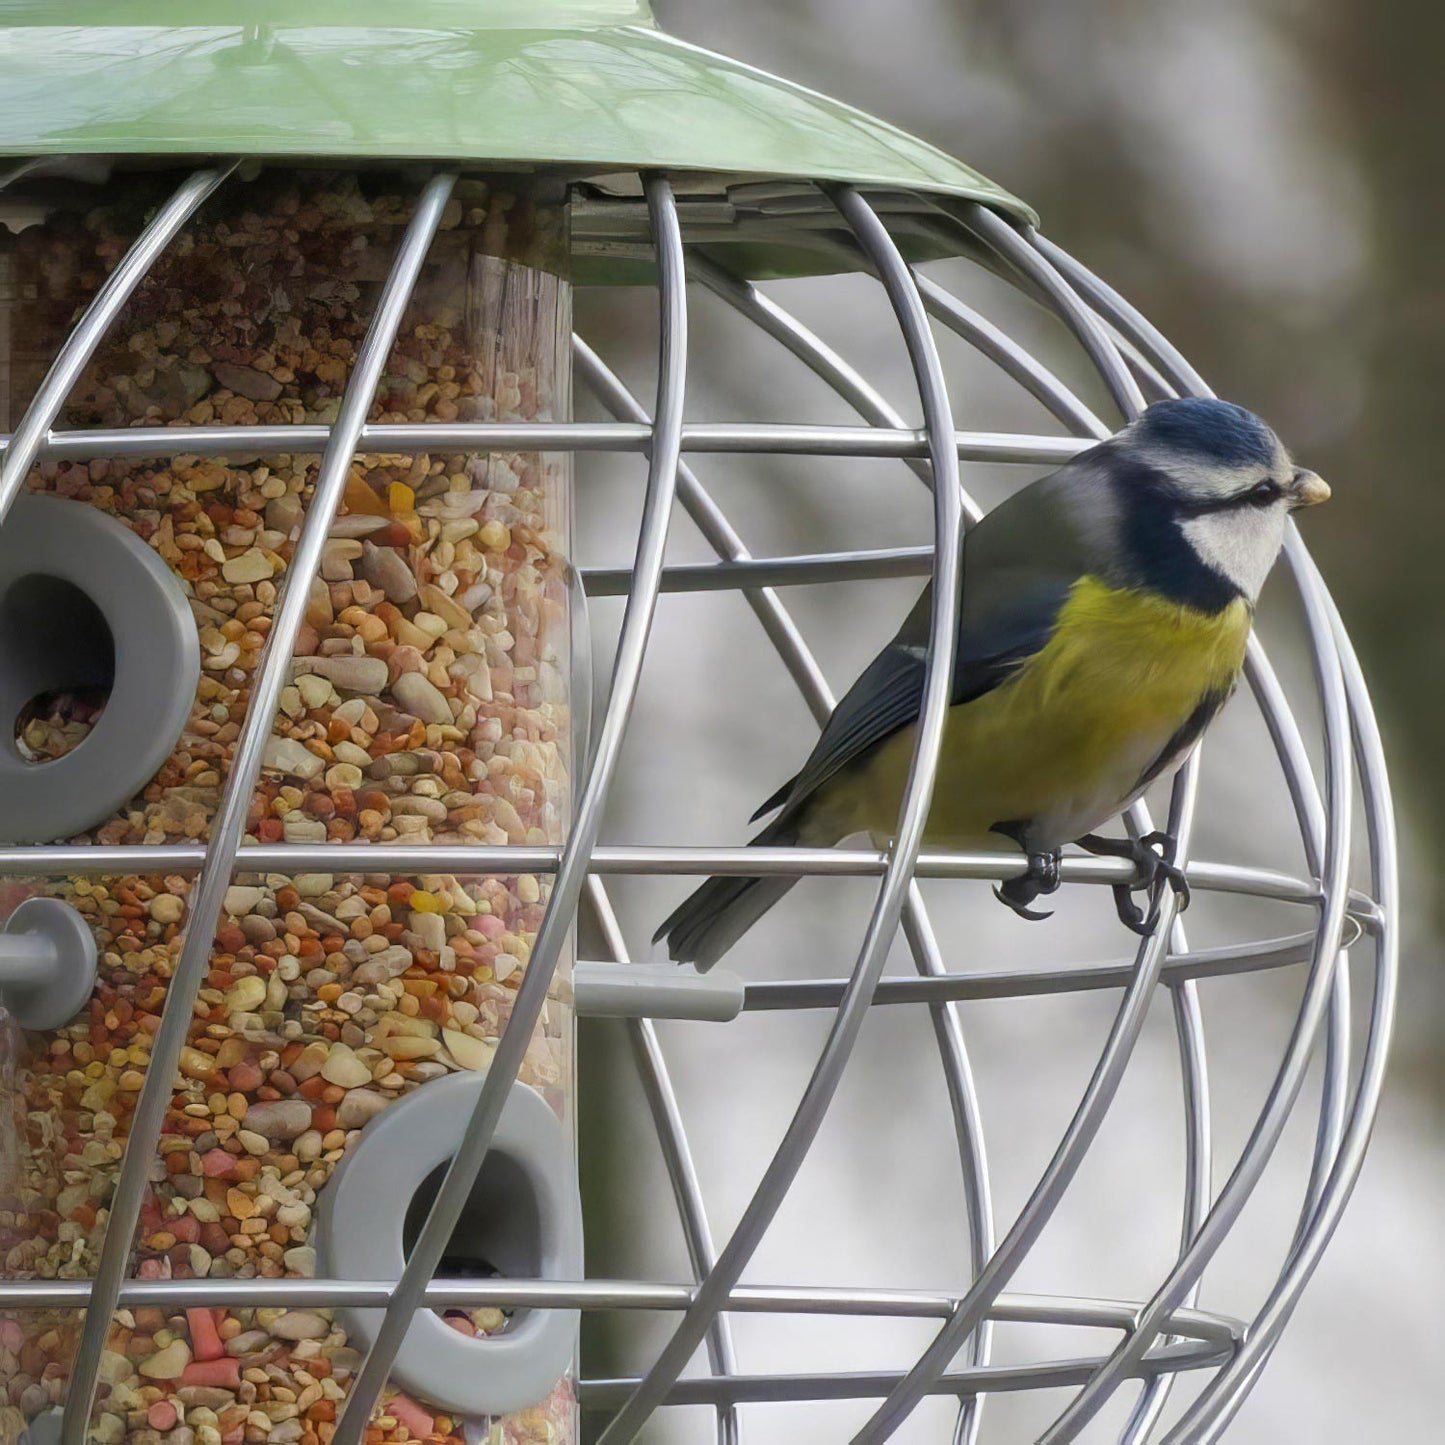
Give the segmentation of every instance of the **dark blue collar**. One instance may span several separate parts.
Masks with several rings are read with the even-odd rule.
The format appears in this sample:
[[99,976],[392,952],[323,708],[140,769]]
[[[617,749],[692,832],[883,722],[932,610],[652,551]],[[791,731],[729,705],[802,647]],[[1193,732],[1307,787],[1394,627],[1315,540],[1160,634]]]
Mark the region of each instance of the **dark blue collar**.
[[1185,510],[1174,496],[1167,478],[1143,462],[1115,451],[1108,461],[1108,476],[1119,501],[1121,579],[1127,585],[1165,596],[1172,601],[1208,614],[1217,614],[1244,595],[1224,574],[1204,562],[1187,540],[1181,526]]

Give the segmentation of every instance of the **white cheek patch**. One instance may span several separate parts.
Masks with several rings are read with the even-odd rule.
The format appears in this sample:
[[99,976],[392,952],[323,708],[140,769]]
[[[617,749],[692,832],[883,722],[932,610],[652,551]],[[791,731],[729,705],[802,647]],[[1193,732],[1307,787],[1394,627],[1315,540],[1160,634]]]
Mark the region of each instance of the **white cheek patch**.
[[1200,559],[1235,585],[1251,603],[1256,600],[1282,545],[1286,513],[1283,502],[1264,509],[1248,506],[1204,513],[1181,523],[1182,532]]

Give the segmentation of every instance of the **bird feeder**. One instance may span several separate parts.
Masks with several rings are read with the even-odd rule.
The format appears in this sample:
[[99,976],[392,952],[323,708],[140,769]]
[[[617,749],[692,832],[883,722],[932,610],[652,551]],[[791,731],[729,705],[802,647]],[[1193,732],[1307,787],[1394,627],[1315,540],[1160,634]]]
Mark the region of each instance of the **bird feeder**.
[[[977,1439],[990,1391],[1068,1390],[1048,1442],[1071,1440],[1121,1386],[1142,1380],[1128,1439],[1213,1440],[1259,1374],[1349,1195],[1376,1105],[1395,978],[1395,868],[1384,764],[1357,665],[1313,564],[1291,536],[1286,563],[1304,610],[1324,731],[1319,775],[1269,660],[1254,647],[1249,675],[1297,810],[1305,874],[1193,861],[1194,891],[1256,894],[1301,919],[1287,936],[1192,950],[1171,905],[1133,959],[1089,970],[1018,962],[984,976],[947,971],[913,878],[1002,879],[1019,866],[1004,855],[923,855],[919,842],[945,696],[933,687],[895,846],[875,853],[605,846],[598,835],[661,592],[740,588],[818,717],[830,696],[774,585],[935,573],[935,640],[952,635],[958,539],[974,514],[959,462],[1049,468],[1114,430],[1039,360],[916,268],[952,256],[1000,275],[1057,316],[1124,420],[1153,397],[1204,390],[1197,373],[1117,295],[1036,231],[1030,209],[939,151],[851,108],[660,34],[642,0],[434,0],[87,6],[54,0],[7,10],[0,107],[0,780],[0,1084],[0,1442],[573,1442],[585,1407],[618,1445],[672,1405],[711,1406],[718,1440],[737,1440],[740,1404],[856,1399],[856,1439],[888,1438],[926,1398],[956,1401],[959,1440]],[[739,1284],[825,1117],[870,1005],[932,1009],[967,1193],[970,1277],[878,1294],[859,1260],[834,1289]],[[1187,1153],[1180,1254],[1152,1296],[1127,1302],[1011,1294],[1010,1283],[1090,1148],[1159,989],[1175,1004]],[[630,958],[607,899],[608,875],[759,869],[871,876],[877,899],[852,969],[833,981],[708,979]],[[725,1019],[758,1008],[829,1009],[831,1030],[777,1151],[727,1243],[717,1252],[652,1019]],[[574,1136],[576,1012],[628,1018],[697,1277],[665,1284],[585,1278]],[[997,1231],[959,1000],[1116,992],[1117,1016],[1069,1125],[1016,1220]],[[881,553],[752,559],[684,453],[901,460],[897,486],[931,489],[933,543]],[[1212,1193],[1199,993],[1212,976],[1288,967],[1304,977],[1298,1021],[1255,1129],[1226,1185]],[[688,279],[715,293],[855,408],[858,426],[687,422]],[[1195,1306],[1197,1282],[1250,1194],[1321,1050],[1327,1082],[1297,1233],[1252,1321]],[[738,1371],[727,1316],[739,1310],[933,1319],[937,1334],[915,1362],[862,1374]],[[924,425],[912,426],[758,282],[851,271],[880,281],[915,373]],[[631,453],[647,484],[632,566],[619,574],[578,567],[572,487],[596,452]],[[571,329],[575,286],[657,289],[656,393],[640,400]],[[1037,435],[957,429],[929,318],[979,350],[1043,405]],[[626,1379],[590,1379],[576,1349],[580,1311],[671,1311],[668,1343]],[[990,1363],[990,1327],[998,1321],[1117,1329],[1112,1348],[1013,1367]],[[588,726],[587,594],[628,597],[605,710]],[[673,506],[687,510],[718,554],[716,566],[667,569],[663,547]],[[1361,1057],[1351,1059],[1349,945],[1375,979]],[[572,921],[585,892],[614,956],[573,965]],[[1187,854],[1197,767],[1176,778],[1170,822]],[[919,976],[879,979],[901,920]],[[1118,860],[1065,860],[1079,885],[1119,882]],[[573,420],[574,370],[613,420]],[[1210,1376],[1182,1417],[1168,1396],[1185,1370]],[[680,1379],[701,1346],[708,1373]]]

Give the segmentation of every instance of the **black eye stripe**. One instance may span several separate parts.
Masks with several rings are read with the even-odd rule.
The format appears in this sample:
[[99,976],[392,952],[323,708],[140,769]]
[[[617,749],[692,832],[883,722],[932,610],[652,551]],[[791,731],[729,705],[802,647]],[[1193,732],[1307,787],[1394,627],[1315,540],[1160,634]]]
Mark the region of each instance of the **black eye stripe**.
[[1256,484],[1245,491],[1207,500],[1176,494],[1176,504],[1180,512],[1187,516],[1199,516],[1251,507],[1261,508],[1272,505],[1282,496],[1282,489],[1272,481],[1263,481]]

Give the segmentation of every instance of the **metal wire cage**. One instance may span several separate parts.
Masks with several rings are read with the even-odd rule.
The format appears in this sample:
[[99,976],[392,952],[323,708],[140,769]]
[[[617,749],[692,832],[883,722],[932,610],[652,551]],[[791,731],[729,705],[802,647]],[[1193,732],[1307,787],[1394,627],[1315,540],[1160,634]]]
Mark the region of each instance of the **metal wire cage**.
[[[1307,625],[1315,696],[1289,697],[1257,640],[1250,642],[1246,681],[1267,724],[1309,868],[1303,876],[1189,856],[1199,759],[1174,778],[1168,817],[1197,892],[1248,895],[1306,920],[1298,931],[1205,949],[1192,947],[1169,899],[1155,931],[1125,963],[949,972],[918,879],[1002,880],[1019,870],[1016,858],[926,851],[922,835],[947,701],[961,534],[978,515],[959,468],[974,461],[1047,469],[1114,430],[1043,362],[916,267],[930,255],[961,255],[1001,276],[1055,313],[1126,420],[1154,397],[1209,393],[1204,380],[1128,303],[1019,216],[975,198],[827,176],[720,183],[649,166],[574,191],[571,246],[577,269],[655,278],[659,302],[655,399],[649,411],[585,338],[574,340],[575,372],[613,421],[377,423],[367,420],[397,328],[464,166],[429,165],[335,415],[328,424],[57,429],[70,391],[138,286],[212,194],[247,183],[229,161],[187,176],[106,276],[4,444],[1,516],[42,460],[315,451],[322,461],[207,840],[134,847],[35,845],[0,849],[0,876],[172,873],[192,878],[188,924],[110,1206],[110,1225],[94,1278],[4,1281],[0,1308],[67,1307],[87,1311],[62,1425],[66,1445],[85,1439],[110,1320],[118,1307],[374,1306],[385,1319],[325,1439],[360,1442],[415,1311],[447,1305],[668,1312],[676,1317],[664,1349],[628,1379],[579,1376],[578,1394],[608,1443],[635,1439],[659,1409],[709,1405],[719,1441],[742,1439],[739,1407],[770,1402],[868,1401],[855,1440],[889,1439],[925,1396],[957,1397],[956,1441],[987,1438],[986,1397],[1001,1392],[1068,1389],[1069,1401],[1040,1438],[1052,1445],[1075,1439],[1122,1386],[1140,1385],[1120,1439],[1202,1442],[1219,1438],[1258,1378],[1339,1220],[1358,1173],[1380,1093],[1396,983],[1397,880],[1391,811],[1380,743],[1355,657],[1318,573],[1292,530],[1283,561]],[[627,597],[609,684],[561,846],[369,845],[372,873],[549,874],[547,909],[468,1124],[400,1279],[131,1279],[131,1249],[164,1114],[225,893],[238,872],[295,875],[356,867],[328,844],[268,843],[247,835],[248,811],[308,595],[356,453],[419,454],[442,448],[578,454],[626,452],[646,467],[646,493],[632,566],[579,572],[587,593]],[[745,986],[743,1009],[826,1010],[829,1030],[779,1144],[728,1239],[717,1248],[664,1053],[650,1017],[626,1023],[697,1277],[684,1282],[446,1278],[436,1273],[523,1060],[579,906],[589,907],[616,964],[632,957],[607,893],[610,877],[767,872],[871,878],[877,891],[852,967],[836,980],[774,978]],[[894,845],[886,852],[607,845],[599,840],[604,809],[626,737],[654,615],[667,591],[738,589],[816,718],[825,719],[834,698],[777,587],[909,575],[934,577],[936,598],[922,724]],[[928,1009],[950,1101],[966,1200],[970,1279],[923,1291],[740,1282],[828,1115],[870,1009],[886,1003]],[[1012,1293],[1008,1289],[1088,1155],[1162,989],[1177,1033],[1185,1163],[1178,1258],[1148,1297],[1129,1301]],[[1026,1200],[1009,1221],[997,1221],[961,1001],[1116,992],[1114,1020],[1068,1123]],[[707,453],[902,460],[932,493],[932,547],[755,558],[689,461]],[[858,426],[690,422],[688,282],[712,292],[828,386],[859,415]],[[1211,1106],[1200,995],[1214,978],[1297,966],[1305,978],[1292,1031],[1248,1139],[1217,1191],[1211,1184]],[[882,285],[915,377],[924,425],[910,427],[868,380],[756,283],[751,249],[782,244],[812,258],[805,269],[861,271]],[[1322,1058],[1314,1152],[1296,1224],[1261,1307],[1248,1322],[1198,1305],[1201,1280],[1250,1197]],[[934,1320],[937,1333],[910,1369],[861,1373],[740,1373],[728,1317],[744,1311]],[[954,333],[1030,393],[1062,427],[1062,435],[961,431],[955,423],[933,327]],[[1108,1353],[1001,1366],[990,1355],[998,1322],[1078,1325],[1120,1332]],[[677,507],[689,515],[719,559],[705,566],[667,566],[667,523]],[[1092,886],[1120,881],[1129,866],[1106,859],[1066,858],[1065,881]],[[888,950],[901,926],[918,977],[883,976]],[[1322,718],[1322,776],[1294,716],[1308,705]],[[1352,969],[1370,974],[1367,1026],[1352,1019]],[[1208,1378],[1185,1409],[1169,1411],[1172,1386],[1185,1373]],[[4,178],[12,185],[44,171],[26,156]],[[701,1347],[707,1372],[682,1378]],[[1153,827],[1139,806],[1130,829]]]

